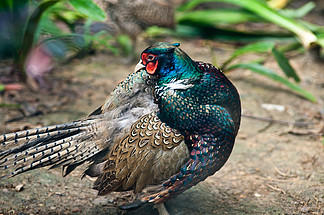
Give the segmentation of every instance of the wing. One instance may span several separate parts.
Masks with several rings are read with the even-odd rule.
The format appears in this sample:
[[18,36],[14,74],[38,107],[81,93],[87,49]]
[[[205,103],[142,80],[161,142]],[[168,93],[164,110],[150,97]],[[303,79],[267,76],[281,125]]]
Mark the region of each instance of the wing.
[[163,183],[163,189],[159,192],[152,195],[147,196],[141,199],[144,202],[160,203],[163,202],[177,194],[181,193],[186,190],[204,180],[209,176],[214,174],[217,171],[224,165],[228,158],[232,150],[234,142],[233,138],[214,137],[213,135],[197,135],[190,135],[186,136],[186,142],[191,145],[190,158],[181,168],[179,172]]
[[104,172],[97,180],[94,187],[99,190],[99,195],[103,195],[113,191],[120,191],[134,189],[137,193],[147,186],[160,184],[176,173],[180,171],[180,167],[186,163],[189,159],[189,151],[187,146],[184,141],[184,136],[180,134],[177,130],[171,128],[164,123],[162,123],[155,113],[151,113],[144,116],[132,125],[129,133],[124,137],[120,143],[116,145],[106,158],[107,160],[104,166]]

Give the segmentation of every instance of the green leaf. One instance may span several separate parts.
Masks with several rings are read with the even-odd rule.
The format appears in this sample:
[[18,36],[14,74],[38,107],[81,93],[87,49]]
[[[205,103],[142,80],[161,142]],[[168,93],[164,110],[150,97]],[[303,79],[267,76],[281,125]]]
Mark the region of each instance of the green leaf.
[[275,43],[271,41],[262,41],[264,42],[259,42],[251,44],[249,44],[243,47],[236,50],[229,59],[226,60],[221,67],[224,71],[226,68],[226,66],[236,58],[243,55],[247,53],[255,52],[256,53],[266,53],[271,51],[274,47]]
[[286,75],[288,78],[291,77],[295,80],[295,82],[299,83],[300,81],[300,79],[296,73],[296,72],[292,67],[289,62],[289,60],[285,57],[283,53],[279,51],[274,47],[273,46],[272,53],[276,60],[278,64],[282,70]]
[[56,25],[51,19],[50,21],[48,14],[48,10],[42,17],[39,22],[39,26],[36,31],[35,33],[34,42],[35,44],[39,39],[40,35],[44,34],[49,35],[58,35],[62,34],[62,32]]
[[171,30],[169,29],[156,26],[151,26],[146,29],[145,34],[149,37],[155,37],[163,35],[168,35],[172,34]]
[[231,66],[228,70],[236,69],[240,68],[241,69],[248,69],[256,73],[267,77],[271,79],[284,85],[298,94],[309,100],[313,102],[317,102],[317,100],[315,96],[306,90],[295,84],[289,81],[288,79],[277,74],[270,69],[265,67],[262,65],[254,63],[249,63],[247,64],[238,64]]
[[304,47],[308,49],[312,43],[316,42],[317,38],[312,32],[302,25],[293,19],[283,15],[279,13],[266,5],[265,1],[257,0],[191,0],[186,4],[182,5],[178,10],[183,11],[192,9],[202,3],[209,2],[222,2],[236,5],[237,6],[242,7],[256,14],[262,18],[266,20],[284,28],[292,32],[297,35]]
[[14,64],[22,71],[22,75],[25,79],[26,75],[24,71],[24,66],[27,55],[31,48],[32,48],[34,39],[36,35],[38,27],[39,27],[39,22],[44,12],[49,8],[58,2],[60,0],[47,0],[49,1],[44,1],[39,4],[35,9],[32,14],[29,18],[25,29],[24,34],[22,41],[22,44],[19,51],[19,55]]
[[239,9],[240,10],[228,9],[221,9],[217,10],[206,10],[188,11],[180,13],[176,13],[176,17],[177,23],[189,22],[193,22],[202,24],[207,25],[214,26],[219,23],[224,24],[224,23],[229,24],[236,24],[245,22],[250,21],[258,22],[261,21],[259,17],[247,11]]
[[119,35],[117,38],[118,45],[119,44],[122,48],[122,49],[126,55],[126,56],[130,56],[131,55],[133,51],[132,48],[133,50],[132,42],[129,36],[125,35]]
[[19,104],[12,104],[0,103],[0,108],[20,108],[21,105]]
[[79,12],[85,15],[90,19],[100,21],[104,21],[106,17],[106,16],[105,12],[100,9],[92,0],[69,0],[69,3]]
[[4,91],[5,89],[5,85],[1,84],[0,85],[0,92]]
[[184,37],[188,38],[196,37],[213,40],[226,40],[245,43],[249,42],[264,41],[271,40],[276,41],[287,42],[285,43],[292,42],[296,42],[295,37],[288,33],[276,32],[264,32],[244,31],[238,30],[224,26],[220,27],[221,26],[213,27],[207,26],[207,27],[200,25],[188,25],[180,24],[176,26],[175,31],[167,30],[163,33],[167,35],[178,37]]
[[79,20],[87,18],[86,17],[86,16],[75,10],[71,10],[71,8],[69,4],[65,1],[61,1],[49,9],[48,14],[49,12],[51,16],[55,17],[55,19],[61,21],[65,23],[69,26],[72,25]]
[[305,4],[304,5],[297,9],[286,9],[279,11],[282,15],[292,18],[301,18],[308,14],[311,10],[313,10],[316,6],[314,2],[309,2]]

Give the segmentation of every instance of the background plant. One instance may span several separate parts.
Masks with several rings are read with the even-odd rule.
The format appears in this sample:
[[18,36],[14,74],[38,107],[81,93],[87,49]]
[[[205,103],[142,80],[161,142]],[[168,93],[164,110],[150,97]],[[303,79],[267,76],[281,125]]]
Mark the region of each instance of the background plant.
[[[320,60],[324,60],[324,27],[309,23],[300,19],[315,8],[315,3],[309,2],[296,10],[288,9],[277,9],[271,8],[264,0],[191,0],[177,8],[176,17],[178,24],[176,30],[162,29],[154,27],[149,30],[148,34],[153,36],[160,35],[170,35],[182,37],[186,37],[201,38],[247,44],[246,46],[238,49],[220,66],[224,72],[236,69],[246,69],[280,83],[287,87],[298,94],[311,101],[315,102],[316,98],[310,93],[298,85],[300,78],[285,56],[287,52],[295,50],[300,52],[311,51]],[[281,74],[263,66],[264,59],[257,59],[253,62],[233,64],[233,60],[247,53],[264,53],[273,57],[277,62],[283,73]],[[267,29],[252,28],[248,27],[253,23],[262,23],[266,25]],[[203,5],[207,3],[226,3],[221,5],[217,5],[217,9],[211,6]],[[268,24],[274,24],[269,28]]]
[[[319,59],[323,58],[324,36],[324,27],[303,21],[301,18],[314,9],[315,4],[310,2],[295,10],[289,9],[272,9],[264,0],[191,0],[178,7],[176,11],[177,26],[175,30],[154,27],[149,29],[147,34],[151,36],[162,35],[170,35],[183,38],[187,37],[202,38],[214,40],[231,41],[237,43],[248,43],[245,47],[240,48],[232,54],[232,56],[219,66],[225,72],[236,69],[248,69],[255,73],[265,76],[284,85],[295,92],[311,101],[317,101],[313,95],[298,85],[300,78],[285,56],[287,52],[294,50],[302,52],[308,51],[315,52]],[[105,48],[110,50],[117,55],[122,51],[110,43],[115,41],[121,45],[125,54],[130,53],[130,39],[124,35],[116,38],[103,32],[91,34],[89,27],[94,20],[101,21],[105,19],[105,13],[90,0],[63,0],[29,1],[5,0],[0,3],[0,10],[8,12],[10,17],[22,11],[33,11],[18,24],[9,19],[8,23],[12,25],[11,42],[12,52],[3,52],[8,56],[12,56],[14,60],[13,70],[18,71],[23,80],[27,76],[24,71],[26,59],[30,50],[38,44],[45,44],[55,57],[59,59],[76,50],[85,49],[91,46],[95,49]],[[258,53],[263,53],[274,58],[282,70],[281,74],[263,66],[264,59],[258,59],[254,61],[234,64],[233,60],[238,59],[243,55],[251,52]],[[267,24],[271,23],[278,27],[272,27],[268,29],[249,28],[249,23],[260,23]],[[75,25],[80,20],[86,20],[83,35],[75,33]],[[207,3],[226,3],[217,8],[200,6]],[[58,23],[64,23],[68,29],[59,28]],[[0,60],[3,55],[1,50],[6,50],[6,47],[0,47]],[[237,28],[244,24],[244,28]]]
[[[90,39],[90,34],[86,39],[82,38],[73,31],[73,24],[78,20],[86,18],[89,20],[97,20],[101,21],[105,19],[105,13],[95,4],[90,0],[54,0],[38,1],[32,0],[28,1],[10,0],[5,0],[0,3],[0,9],[2,13],[2,26],[5,30],[0,34],[1,39],[5,39],[7,43],[1,43],[5,45],[0,46],[0,59],[9,58],[13,58],[13,71],[18,72],[22,79],[26,79],[25,67],[26,59],[32,48],[41,43],[45,44],[51,51],[54,57],[61,57],[65,55],[67,50],[79,49],[86,46]],[[70,29],[64,30],[57,26],[58,20],[67,25]],[[99,35],[91,35],[94,38]]]

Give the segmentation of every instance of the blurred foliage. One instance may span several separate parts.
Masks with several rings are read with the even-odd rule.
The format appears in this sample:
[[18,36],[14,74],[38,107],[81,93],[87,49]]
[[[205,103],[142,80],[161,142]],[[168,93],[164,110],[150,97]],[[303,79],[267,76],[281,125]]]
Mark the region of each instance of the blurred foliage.
[[[249,44],[243,47],[238,49],[232,54],[230,58],[225,61],[220,67],[224,71],[229,71],[235,69],[248,69],[255,73],[262,75],[272,80],[280,83],[284,85],[298,94],[311,101],[316,102],[316,98],[311,93],[295,84],[301,81],[295,71],[290,64],[288,59],[285,56],[283,52],[279,51],[276,47],[274,42],[270,41],[264,41],[266,42],[261,42]],[[252,62],[244,63],[239,63],[229,66],[233,60],[247,53],[265,53],[272,54],[276,60],[279,66],[286,77],[278,74],[270,69],[265,67],[262,65],[263,59],[260,59]],[[291,82],[288,78],[292,78],[296,83]]]
[[[178,20],[180,24],[185,22],[194,24],[198,19],[192,19],[197,12],[203,12],[192,10],[196,7],[202,3],[211,2],[220,2],[234,5],[238,7],[238,8],[222,10],[224,9],[215,9],[213,14],[210,10],[206,12],[211,16],[218,16],[218,12],[233,12],[227,16],[221,17],[224,18],[220,21],[211,23],[205,19],[200,19],[199,24],[206,26],[216,27],[222,23],[231,23],[235,22],[236,24],[248,21],[255,22],[258,17],[258,22],[269,22],[277,25],[284,28],[292,33],[297,36],[302,45],[307,49],[311,48],[311,46],[318,45],[317,41],[318,39],[316,35],[317,32],[313,32],[306,26],[302,24],[296,19],[289,16],[287,12],[285,13],[278,10],[273,9],[268,6],[265,1],[261,0],[243,0],[245,1],[237,0],[192,0],[178,8],[179,13]],[[304,15],[308,12],[315,6],[314,3],[309,3],[303,7],[305,8],[299,9],[299,15]],[[233,21],[234,14],[233,16],[234,11],[237,17]],[[181,16],[182,12],[187,15],[185,17]],[[290,14],[293,14],[292,10],[290,10]]]
[[[315,54],[320,59],[324,60],[324,26],[320,26],[301,20],[302,17],[306,15],[316,7],[315,3],[309,2],[297,9],[283,9],[288,1],[280,1],[272,0],[268,2],[261,0],[191,0],[178,7],[176,14],[178,26],[174,31],[155,27],[148,30],[148,35],[169,35],[181,37],[186,37],[201,38],[239,43],[248,43],[247,45],[238,49],[220,66],[224,72],[235,69],[247,69],[280,83],[307,99],[311,101],[315,102],[316,98],[310,93],[298,85],[300,78],[285,56],[286,52],[294,50],[305,52],[307,50]],[[233,64],[232,61],[247,53],[264,53],[273,57],[284,74],[280,75],[270,69],[263,66],[264,59],[258,59],[254,62]],[[261,29],[262,24],[267,27]]]
[[[175,14],[177,25],[176,30],[151,27],[147,32],[148,36],[167,35],[179,37],[187,37],[226,41],[231,41],[237,43],[247,43],[247,45],[238,49],[220,66],[224,72],[235,69],[243,68],[267,77],[284,85],[300,95],[312,101],[317,101],[314,96],[298,85],[300,78],[285,56],[286,52],[294,50],[302,51],[309,50],[315,52],[319,58],[324,58],[324,27],[301,20],[301,18],[315,8],[315,3],[309,2],[297,9],[284,9],[287,2],[279,2],[275,0],[266,1],[260,0],[190,0],[178,7]],[[26,75],[24,70],[27,57],[33,47],[40,44],[44,44],[54,57],[60,59],[66,57],[68,53],[90,48],[97,49],[108,49],[116,55],[123,53],[129,56],[133,50],[131,40],[125,34],[117,37],[112,36],[103,31],[92,33],[91,28],[92,21],[103,21],[106,13],[90,0],[47,0],[43,1],[35,0],[24,1],[14,0],[2,0],[0,4],[0,27],[8,30],[7,35],[0,31],[0,40],[6,41],[0,44],[0,59],[10,56],[14,58],[14,70],[19,70],[24,79]],[[248,63],[232,63],[242,55],[252,52],[257,53],[263,53],[274,58],[282,71],[282,75],[263,66],[264,58]],[[74,31],[80,20],[86,20],[82,28],[82,33]],[[259,29],[260,23],[269,26],[272,22],[273,26],[265,29]],[[121,49],[116,47],[113,42],[117,42]],[[221,4],[213,7],[208,6],[216,3]]]
[[[97,20],[101,21],[105,19],[105,13],[95,4],[90,0],[49,0],[41,1],[31,0],[27,1],[13,0],[4,0],[0,2],[0,27],[7,30],[0,31],[0,39],[5,42],[1,43],[0,48],[0,59],[9,58],[14,58],[13,70],[19,72],[24,80],[26,78],[25,69],[26,60],[32,48],[41,43],[45,44],[47,49],[49,49],[53,57],[61,58],[66,55],[66,51],[83,48],[87,45],[83,38],[79,35],[73,32],[73,24],[77,21],[84,18],[91,20]],[[57,26],[58,20],[70,27],[69,31],[61,28]],[[87,39],[97,39],[100,35],[90,35]]]

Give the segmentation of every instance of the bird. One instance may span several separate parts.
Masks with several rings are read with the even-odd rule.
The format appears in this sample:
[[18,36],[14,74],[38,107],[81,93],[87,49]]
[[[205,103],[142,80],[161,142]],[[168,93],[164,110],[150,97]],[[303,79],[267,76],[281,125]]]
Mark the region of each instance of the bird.
[[69,123],[4,134],[0,136],[0,176],[4,178],[11,177],[36,168],[45,167],[53,168],[61,166],[63,176],[67,175],[77,167],[84,163],[88,166],[81,176],[95,177],[94,189],[98,190],[98,195],[107,195],[113,191],[120,192],[132,190],[136,193],[138,200],[134,205],[130,204],[125,209],[134,207],[144,204],[155,204],[162,215],[165,208],[163,203],[211,176],[223,166],[230,156],[240,126],[241,112],[241,104],[238,91],[228,78],[223,74],[221,70],[211,64],[193,60],[181,49],[179,43],[157,42],[145,49],[142,53],[140,59],[133,72],[112,91],[104,103],[85,118]]
[[174,9],[174,3],[170,0],[136,0],[132,1],[124,0],[96,0],[94,1],[107,15],[107,19],[104,23],[111,28],[105,27],[106,30],[110,29],[110,33],[116,34],[120,34],[120,33],[129,35],[134,41],[138,35],[149,26],[155,25],[163,27],[175,28]]
[[[94,34],[103,31],[115,37],[117,42],[121,47],[124,53],[129,57],[126,61],[131,62],[136,59],[136,49],[137,39],[141,34],[144,31],[149,27],[156,26],[174,29],[176,25],[175,18],[175,6],[180,3],[174,0],[135,0],[131,1],[127,0],[93,0],[106,14],[106,19],[103,21],[95,21],[89,25],[89,33]],[[75,30],[78,34],[83,35],[85,31],[83,23],[77,23],[75,26]],[[126,39],[125,35],[127,35],[130,39]]]

